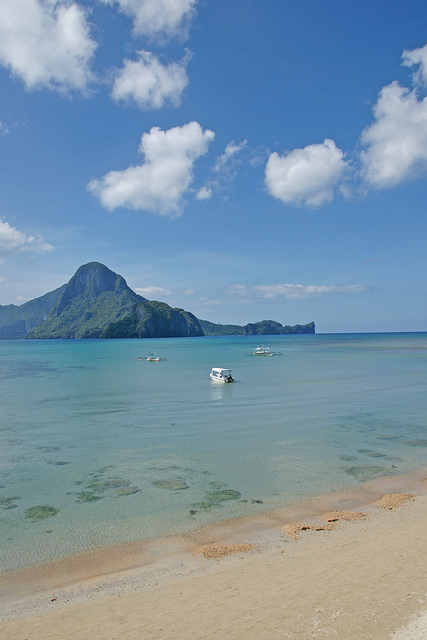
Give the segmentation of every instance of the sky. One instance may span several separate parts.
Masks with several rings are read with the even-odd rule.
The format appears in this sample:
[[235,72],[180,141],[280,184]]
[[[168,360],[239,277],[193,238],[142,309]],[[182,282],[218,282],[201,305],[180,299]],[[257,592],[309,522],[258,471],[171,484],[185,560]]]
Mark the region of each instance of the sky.
[[427,8],[425,0],[292,0],[0,0],[0,305],[21,304],[64,285],[81,265],[97,260],[124,277],[131,289],[147,298],[161,300],[213,322],[240,324],[271,319],[288,325],[316,322],[316,332],[427,331]]

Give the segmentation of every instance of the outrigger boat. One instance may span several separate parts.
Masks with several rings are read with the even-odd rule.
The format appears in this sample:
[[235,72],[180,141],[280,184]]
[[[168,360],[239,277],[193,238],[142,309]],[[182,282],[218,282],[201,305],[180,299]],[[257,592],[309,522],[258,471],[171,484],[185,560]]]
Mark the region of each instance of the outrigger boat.
[[210,376],[213,381],[224,383],[233,383],[234,380],[231,374],[231,370],[229,369],[216,368],[212,368]]
[[283,355],[279,352],[272,352],[268,346],[267,347],[263,345],[258,347],[252,352],[245,355],[264,356],[266,356]]
[[137,358],[140,360],[154,361],[155,362],[168,360],[166,358],[162,358],[160,357],[155,353],[151,353],[146,356]]

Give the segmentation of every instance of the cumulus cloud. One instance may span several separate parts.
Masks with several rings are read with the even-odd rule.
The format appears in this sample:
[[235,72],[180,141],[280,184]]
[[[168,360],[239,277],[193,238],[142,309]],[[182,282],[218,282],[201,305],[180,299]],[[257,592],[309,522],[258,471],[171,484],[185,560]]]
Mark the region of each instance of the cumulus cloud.
[[85,92],[94,78],[90,69],[91,61],[97,46],[96,42],[90,38],[90,31],[83,8],[77,4],[58,0],[13,0],[13,2],[1,0],[0,5],[0,63],[23,81],[27,89],[35,89],[43,87],[64,92],[74,90]]
[[416,83],[427,87],[427,44],[423,47],[412,50],[405,50],[402,55],[403,61],[402,65],[410,67],[419,65],[419,69],[414,73],[414,79]]
[[364,292],[370,289],[364,285],[344,285],[340,286],[332,285],[306,285],[281,283],[270,285],[260,285],[251,287],[241,284],[237,284],[230,287],[227,293],[238,298],[256,298],[273,299],[277,298],[294,299],[300,299],[312,297],[321,297],[334,294],[359,293]]
[[164,66],[158,58],[148,51],[138,51],[139,60],[135,61],[129,60],[124,60],[124,66],[118,73],[113,85],[112,96],[116,101],[134,102],[142,109],[159,109],[168,105],[176,107],[180,105],[183,92],[188,84],[188,78],[186,68],[188,57],[187,55],[182,62],[173,62]]
[[395,81],[382,89],[373,110],[374,116],[374,122],[363,131],[361,141],[365,148],[361,153],[362,169],[362,176],[367,183],[375,188],[382,188],[393,187],[403,182],[416,177],[427,170],[427,98],[419,100],[415,91],[411,91]]
[[183,197],[193,179],[193,169],[195,161],[207,152],[209,144],[214,138],[214,133],[209,130],[203,131],[199,123],[191,122],[185,125],[164,131],[158,127],[154,127],[142,136],[139,150],[146,160],[141,166],[132,166],[123,171],[111,171],[100,180],[92,180],[87,187],[100,199],[103,206],[111,210],[121,206],[136,210],[144,210],[166,216],[176,216],[182,213]]
[[44,252],[53,250],[53,246],[43,241],[43,238],[37,235],[31,236],[27,236],[13,227],[9,225],[9,223],[0,219],[0,255],[3,256],[10,254],[16,251],[21,251]]
[[333,140],[325,139],[324,143],[309,145],[302,149],[296,149],[286,154],[281,156],[276,151],[270,154],[265,171],[265,180],[268,192],[273,196],[286,204],[295,205],[305,204],[314,208],[332,200],[334,189],[346,170],[347,164],[344,158],[344,154],[335,144]]
[[187,34],[188,27],[191,19],[195,13],[196,5],[199,0],[101,0],[104,4],[117,5],[120,11],[131,18],[133,21],[135,35],[146,36],[153,39],[161,39],[174,37],[178,36],[183,37]]

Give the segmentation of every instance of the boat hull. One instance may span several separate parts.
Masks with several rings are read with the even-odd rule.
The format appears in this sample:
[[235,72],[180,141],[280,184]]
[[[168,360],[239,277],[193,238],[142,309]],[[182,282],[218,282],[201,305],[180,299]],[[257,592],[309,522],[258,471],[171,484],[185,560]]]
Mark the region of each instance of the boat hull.
[[234,379],[215,377],[214,375],[210,374],[210,377],[213,381],[221,383],[233,383],[234,381]]

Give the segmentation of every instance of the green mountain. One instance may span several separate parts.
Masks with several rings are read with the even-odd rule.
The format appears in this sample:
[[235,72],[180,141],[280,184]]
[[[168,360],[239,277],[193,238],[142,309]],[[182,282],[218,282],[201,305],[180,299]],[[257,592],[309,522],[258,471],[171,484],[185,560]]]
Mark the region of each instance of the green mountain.
[[242,326],[238,325],[228,325],[216,324],[209,321],[198,319],[205,335],[269,335],[292,334],[315,334],[315,323],[313,322],[304,325],[284,326],[275,321],[265,320],[257,323],[253,323]]
[[265,320],[257,323],[249,324],[244,326],[245,335],[271,335],[294,334],[315,334],[315,323],[313,322],[303,325],[298,324],[293,326],[288,325],[284,326],[277,322],[269,320]]
[[123,277],[113,272],[101,263],[92,262],[80,267],[67,284],[43,296],[19,306],[14,305],[0,306],[0,339],[52,339],[178,337],[212,335],[265,335],[291,333],[315,333],[314,323],[289,327],[273,321],[264,321],[243,326],[217,324],[198,319],[191,313],[182,309],[174,308],[163,302],[147,300],[130,289]]
[[31,339],[78,338],[99,338],[102,331],[115,322],[130,314],[135,306],[145,299],[133,292],[127,285],[124,279],[99,263],[94,262],[80,267],[64,288],[55,305],[47,316],[45,320],[29,332],[26,337]]
[[148,300],[132,291],[121,276],[113,272],[100,263],[93,262],[80,267],[68,283],[55,291],[18,307],[14,305],[0,306],[0,338],[7,339],[29,338],[28,339],[141,337],[167,337],[202,336],[203,332],[195,316],[181,309],[174,309],[164,303]]
[[54,307],[67,285],[63,285],[62,287],[39,298],[27,302],[19,306],[14,305],[0,306],[0,339],[20,339],[25,338],[30,331],[44,321],[53,307]]
[[205,320],[198,319],[199,321],[204,333],[204,335],[208,336],[229,335],[244,335],[244,327],[239,325],[223,324],[218,324]]
[[99,338],[120,338],[171,337],[204,336],[203,331],[197,318],[191,313],[179,308],[173,308],[163,302],[144,300],[134,307],[131,313],[122,319],[112,323],[101,332]]

